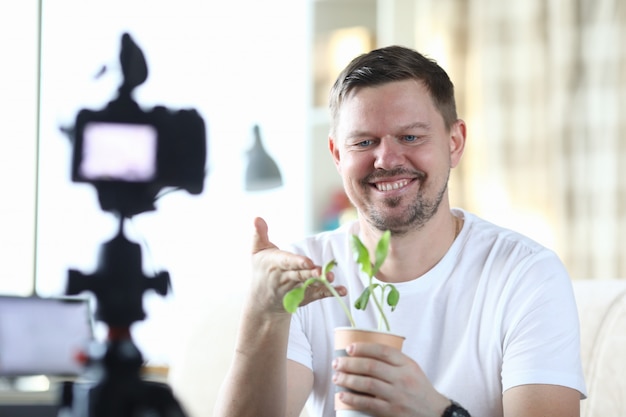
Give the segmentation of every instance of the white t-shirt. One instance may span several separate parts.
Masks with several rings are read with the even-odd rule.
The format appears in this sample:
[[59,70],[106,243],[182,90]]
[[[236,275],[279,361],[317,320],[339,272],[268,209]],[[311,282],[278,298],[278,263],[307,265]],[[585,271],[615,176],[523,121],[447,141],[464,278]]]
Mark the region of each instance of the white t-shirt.
[[[502,416],[502,393],[511,387],[532,383],[561,385],[577,389],[584,399],[586,392],[581,362],[578,315],[570,279],[562,263],[554,253],[522,235],[489,223],[466,211],[454,208],[453,213],[465,220],[462,230],[442,260],[429,271],[417,279],[395,285],[401,295],[396,311],[388,313],[392,332],[406,337],[402,351],[418,363],[438,391],[463,405],[473,416],[490,417]],[[314,388],[307,405],[312,416],[335,416],[333,400],[335,387],[332,383],[333,329],[340,326],[349,326],[349,322],[336,299],[328,298],[299,308],[292,318],[287,357],[308,367],[314,371]],[[358,234],[358,224],[354,222],[333,231],[325,232],[307,238],[290,248],[295,252],[306,255],[320,266],[334,258],[338,263],[334,269],[336,284],[345,285],[349,290],[345,298],[359,327],[376,328],[377,319],[373,307],[367,312],[354,309],[353,303],[366,284],[366,277],[359,273],[353,257],[349,239],[351,234]]]

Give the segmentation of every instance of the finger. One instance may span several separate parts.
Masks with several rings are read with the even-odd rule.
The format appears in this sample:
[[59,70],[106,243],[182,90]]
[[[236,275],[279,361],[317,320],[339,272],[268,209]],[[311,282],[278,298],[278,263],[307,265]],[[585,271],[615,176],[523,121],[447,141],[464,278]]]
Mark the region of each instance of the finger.
[[[303,279],[303,280],[312,276],[319,276],[321,272],[321,267],[315,265],[308,257],[300,255],[290,254],[290,256],[281,256],[278,260],[277,266],[284,270],[296,269],[301,270],[311,270],[310,272],[316,275],[310,275]],[[255,217],[254,222],[255,232],[252,241],[252,255],[267,249],[278,249],[278,246],[273,243],[269,240],[268,230],[268,226],[265,220],[260,217]]]
[[[315,267],[311,269],[302,267],[299,266],[306,262],[306,257],[301,260],[294,261],[289,265],[291,269],[286,269],[281,271],[281,282],[285,285],[289,287],[293,287],[294,285],[298,285],[304,282],[310,278],[317,277],[318,275],[319,268]],[[307,291],[312,290],[317,286],[314,284],[307,288]],[[293,260],[297,259],[297,257],[292,257]]]
[[[332,377],[333,382],[338,388],[339,400],[360,410],[371,412],[375,410],[382,410],[392,402],[396,391],[391,382],[368,376],[336,372]],[[388,413],[381,413],[385,415],[391,415]],[[393,415],[400,414],[395,412]]]
[[[337,394],[340,401],[356,410],[361,410],[369,415],[389,415],[384,411],[388,410],[391,405],[388,401],[370,394],[361,394],[356,391],[342,391]],[[401,413],[394,411],[392,415],[397,415]]]
[[332,377],[332,381],[335,385],[348,389],[346,390],[341,390],[342,395],[349,394],[352,398],[351,402],[356,400],[355,396],[365,395],[382,399],[389,397],[386,394],[394,390],[393,388],[388,382],[367,376],[337,372]]
[[[308,302],[334,296],[334,294],[324,285],[320,283],[317,283],[312,285],[307,289],[307,293],[305,299]],[[347,289],[343,286],[334,286],[333,288],[337,293],[338,295],[343,296],[347,295]]]
[[393,347],[378,343],[353,343],[346,347],[346,350],[349,356],[356,357],[370,358],[392,365],[399,366],[403,364],[404,356],[399,349],[393,348]]
[[255,232],[253,236],[252,243],[252,253],[254,254],[263,250],[273,248],[278,248],[269,240],[268,233],[268,226],[264,219],[260,217],[256,217],[254,220],[254,224]]

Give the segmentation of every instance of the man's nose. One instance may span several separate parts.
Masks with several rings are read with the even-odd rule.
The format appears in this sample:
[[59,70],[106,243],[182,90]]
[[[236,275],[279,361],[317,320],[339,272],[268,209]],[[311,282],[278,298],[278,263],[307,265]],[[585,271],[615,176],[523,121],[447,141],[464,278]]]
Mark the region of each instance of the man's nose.
[[402,165],[405,160],[404,149],[397,139],[391,136],[384,136],[375,151],[375,168],[389,170]]

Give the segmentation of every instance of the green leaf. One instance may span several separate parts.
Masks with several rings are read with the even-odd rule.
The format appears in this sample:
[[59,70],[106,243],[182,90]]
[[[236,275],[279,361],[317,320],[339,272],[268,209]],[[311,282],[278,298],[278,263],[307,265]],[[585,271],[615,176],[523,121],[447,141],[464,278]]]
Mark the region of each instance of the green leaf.
[[393,285],[389,284],[390,291],[387,297],[387,304],[391,307],[391,311],[394,311],[399,301],[400,295],[399,291]]
[[356,308],[360,310],[365,310],[369,301],[370,295],[370,288],[366,287],[354,304],[355,308]]
[[371,275],[375,275],[381,267],[387,256],[390,242],[391,232],[388,230],[383,233],[383,234],[377,244],[375,253],[376,257],[374,269]]
[[371,264],[368,250],[361,241],[357,235],[352,235],[352,244],[355,260],[358,265],[360,265],[362,271],[368,275],[368,278],[372,276]]
[[300,286],[293,289],[286,293],[283,299],[283,306],[286,311],[293,314],[297,309],[304,298],[306,289],[306,286]]
[[332,294],[333,291],[326,279],[326,274],[337,264],[335,260],[331,260],[324,266],[321,277],[313,277],[306,280],[301,285],[290,290],[283,297],[283,306],[286,311],[293,314],[304,299],[306,290],[309,286],[316,282],[323,283],[328,286]]
[[332,270],[337,264],[337,262],[333,259],[327,263],[323,269],[322,274],[322,278],[325,279],[326,279],[326,274]]

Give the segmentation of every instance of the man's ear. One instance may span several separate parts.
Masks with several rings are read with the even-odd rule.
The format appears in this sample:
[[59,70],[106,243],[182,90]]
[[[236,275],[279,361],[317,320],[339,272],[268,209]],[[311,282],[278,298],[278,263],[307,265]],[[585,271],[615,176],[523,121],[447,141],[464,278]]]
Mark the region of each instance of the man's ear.
[[450,153],[451,167],[453,168],[457,166],[460,162],[461,158],[463,154],[466,141],[466,125],[464,121],[459,118],[450,129]]
[[328,138],[328,147],[338,172],[341,173],[340,164],[340,153],[336,141],[333,137],[329,135]]

